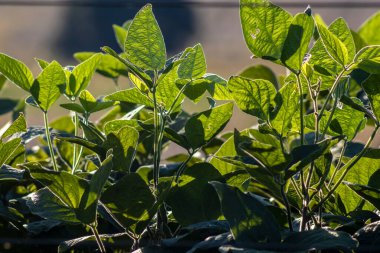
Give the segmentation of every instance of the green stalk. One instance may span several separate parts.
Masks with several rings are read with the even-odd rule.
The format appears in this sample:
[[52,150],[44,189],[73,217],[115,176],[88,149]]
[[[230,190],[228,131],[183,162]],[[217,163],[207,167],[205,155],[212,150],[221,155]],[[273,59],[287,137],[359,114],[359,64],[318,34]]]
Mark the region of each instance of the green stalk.
[[[83,146],[81,146],[79,150],[79,152],[77,156],[77,158],[74,163],[73,166],[73,174],[74,174],[79,164],[81,156],[82,156],[83,150]],[[90,116],[86,115],[85,114],[84,123],[86,125],[88,125],[88,117]],[[83,139],[85,137],[84,133],[83,131],[82,135]]]
[[287,219],[289,227],[290,232],[293,232],[293,228],[291,216],[291,212],[289,202],[286,195],[284,187],[285,187],[285,184],[281,184],[280,187],[281,195],[283,199],[286,208],[287,214]]
[[90,226],[92,232],[95,237],[96,241],[98,245],[98,247],[101,253],[106,253],[106,249],[101,239],[96,227],[94,226]]
[[303,95],[302,86],[300,78],[300,74],[296,74],[298,87],[299,91],[299,95],[300,109],[300,133],[301,145],[305,144],[304,143],[304,127],[303,110]]
[[47,140],[50,153],[50,155],[53,165],[54,171],[58,171],[58,168],[55,157],[52,143],[50,133],[48,122],[48,118],[47,111],[44,111],[44,117],[45,133]]
[[[73,144],[73,162],[71,174],[75,174],[76,166],[75,167],[77,160],[77,148],[78,148],[77,144]],[[78,130],[79,126],[78,125],[78,121],[79,121],[77,112],[75,112],[74,119],[74,135],[77,136],[78,134]]]
[[159,121],[158,108],[156,96],[155,91],[153,92],[154,110],[154,142],[153,146],[154,156],[153,160],[154,166],[154,186],[157,191],[158,184],[159,174],[159,164],[160,166],[159,155],[159,129],[160,128]]
[[380,126],[380,125],[376,125],[376,126],[370,137],[367,142],[363,149],[360,151],[358,155],[353,158],[347,163],[348,165],[347,167],[341,176],[333,187],[327,194],[312,210],[312,212],[313,212],[322,206],[325,201],[332,195],[342,182],[349,171],[361,158],[366,153],[370,146]]
[[183,173],[185,169],[187,164],[191,159],[196,152],[195,150],[194,152],[190,153],[187,159],[183,162],[181,164],[177,171],[177,173],[175,181],[178,183],[180,177]]

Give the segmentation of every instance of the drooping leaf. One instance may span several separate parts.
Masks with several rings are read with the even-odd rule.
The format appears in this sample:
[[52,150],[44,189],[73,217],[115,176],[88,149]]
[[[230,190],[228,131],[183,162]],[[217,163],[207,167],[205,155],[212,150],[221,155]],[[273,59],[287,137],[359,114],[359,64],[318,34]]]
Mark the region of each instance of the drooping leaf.
[[178,72],[178,74],[179,78],[188,79],[195,79],[203,76],[206,72],[206,62],[202,46],[199,43],[192,48],[193,50],[189,51],[185,57],[183,62],[179,65]]
[[240,15],[244,38],[248,47],[253,54],[258,57],[273,59],[280,59],[283,46],[292,20],[292,16],[288,12],[266,0],[240,0]]
[[371,252],[371,251],[375,252],[378,248],[378,246],[380,242],[380,221],[375,221],[363,227],[357,231],[356,232],[353,236],[358,242],[359,240],[359,246],[358,251],[361,250]]
[[114,156],[113,161],[114,170],[129,172],[132,163],[134,158],[139,138],[139,133],[133,127],[125,126],[116,133],[112,132],[108,134],[106,140],[103,144],[103,146],[106,150],[113,149]]
[[9,80],[18,86],[26,91],[29,91],[30,87],[31,87],[34,80],[33,74],[30,70],[24,63],[5,54],[0,53],[0,73],[6,77]]
[[194,165],[187,168],[181,176],[179,182],[171,190],[168,197],[167,202],[172,209],[174,217],[181,225],[185,226],[199,222],[213,220],[217,219],[220,215],[220,206],[218,198],[212,186],[207,183],[210,181],[223,181],[222,177],[218,171],[209,163],[197,163]]
[[70,96],[78,97],[81,91],[87,88],[94,73],[102,57],[103,56],[99,53],[95,54],[75,67],[70,74],[68,80],[68,84],[66,88],[66,93]]
[[230,90],[231,94],[239,108],[243,111],[259,118],[266,121],[269,121],[270,113],[273,108],[274,104],[274,98],[276,94],[276,90],[272,83],[268,81],[260,79],[256,80],[253,80],[241,77],[231,77],[228,82],[228,89]]
[[270,122],[272,127],[282,136],[286,135],[292,127],[292,120],[299,108],[299,98],[298,89],[295,83],[288,83],[280,89],[280,91],[276,94],[275,98],[276,108],[274,112],[272,113]]
[[372,187],[359,184],[355,184],[347,182],[345,182],[345,186],[346,185],[361,197],[366,200],[374,206],[379,210],[380,208],[380,186],[377,188]]
[[0,168],[4,163],[8,163],[10,158],[12,158],[13,155],[17,150],[21,144],[21,139],[19,138],[15,138],[3,143],[5,142],[0,141]]
[[211,182],[211,184],[215,189],[218,195],[221,204],[222,212],[224,216],[230,224],[232,234],[237,242],[263,242],[271,243],[280,242],[281,236],[276,221],[272,215],[260,201],[249,195],[243,193],[238,189],[219,182]]
[[193,116],[188,120],[185,126],[185,135],[189,143],[194,150],[204,145],[208,142],[220,132],[228,122],[232,115],[233,107],[233,103],[227,103],[220,106],[215,107],[211,109],[204,111]]
[[288,32],[282,51],[281,57],[281,61],[292,71],[297,74],[300,73],[303,62],[308,49],[309,44],[313,34],[314,28],[314,21],[311,15],[304,13],[298,13],[293,19]]
[[25,170],[16,169],[11,167],[11,166],[6,165],[2,165],[0,168],[0,182],[19,181],[23,179],[25,174]]
[[2,139],[6,138],[16,133],[25,132],[27,131],[26,121],[24,115],[25,114],[20,113],[19,117],[10,125],[2,135],[1,138]]
[[152,11],[152,4],[147,4],[137,13],[129,27],[127,36],[125,42],[124,49],[127,55],[127,59],[138,67],[143,69],[152,70],[158,70],[164,67],[166,59],[166,52],[165,43],[160,29]]
[[76,217],[83,223],[87,224],[91,224],[96,221],[97,207],[100,196],[104,186],[111,172],[113,165],[112,159],[112,155],[109,155],[102,163],[99,169],[95,172],[90,181],[81,199],[79,207],[76,211]]
[[361,26],[358,31],[358,34],[370,45],[376,45],[380,44],[380,36],[377,31],[380,29],[380,12],[377,12],[366,20]]
[[380,75],[371,75],[363,84],[362,82],[362,86],[368,97],[372,108],[372,110],[378,121],[379,119],[380,121],[380,78],[379,80]]
[[357,241],[352,238],[347,232],[329,230],[319,229],[313,230],[300,232],[291,233],[284,239],[283,244],[286,245],[294,245],[294,250],[302,250],[306,251],[315,250],[326,250],[330,249],[347,251],[348,252],[354,250],[358,245]]
[[64,72],[61,66],[58,62],[54,61],[48,65],[40,74],[35,80],[33,84],[30,89],[31,94],[32,94],[40,108],[44,111],[48,111],[51,106],[60,96],[61,92],[64,88],[66,84],[66,77]]
[[138,173],[130,173],[122,178],[115,184],[107,188],[105,192],[101,195],[101,200],[118,220],[122,223],[124,227],[129,228],[138,233],[142,232],[147,224],[155,213],[152,209],[155,199],[148,186]]

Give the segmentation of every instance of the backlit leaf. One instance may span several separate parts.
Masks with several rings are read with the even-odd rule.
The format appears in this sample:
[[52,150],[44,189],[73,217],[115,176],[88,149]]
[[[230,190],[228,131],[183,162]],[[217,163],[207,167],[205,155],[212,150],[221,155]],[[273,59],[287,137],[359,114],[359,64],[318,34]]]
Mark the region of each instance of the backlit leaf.
[[1,73],[9,80],[18,86],[26,91],[29,91],[30,87],[31,87],[34,80],[33,74],[30,70],[24,63],[5,54],[0,53],[0,73]]

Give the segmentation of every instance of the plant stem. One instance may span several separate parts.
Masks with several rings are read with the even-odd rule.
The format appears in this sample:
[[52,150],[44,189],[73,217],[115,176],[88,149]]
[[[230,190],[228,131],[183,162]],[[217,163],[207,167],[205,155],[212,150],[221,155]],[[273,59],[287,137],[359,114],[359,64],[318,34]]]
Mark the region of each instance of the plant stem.
[[321,201],[315,206],[313,208],[311,211],[313,212],[322,206],[325,201],[332,195],[339,186],[349,171],[361,158],[366,153],[372,142],[380,126],[380,125],[376,125],[376,126],[370,137],[367,142],[363,149],[358,153],[358,155],[353,158],[347,163],[347,167],[342,174],[333,187]]
[[285,184],[281,184],[280,187],[281,195],[283,199],[286,209],[287,213],[287,217],[289,228],[289,229],[292,233],[293,229],[293,228],[291,216],[291,212],[289,202],[286,195],[285,190]]
[[328,187],[332,184],[333,180],[335,177],[340,167],[342,162],[342,158],[344,155],[347,145],[347,139],[345,139],[344,142],[344,144],[340,154],[340,158],[339,156],[338,162],[334,170],[330,180],[328,184],[327,185]]
[[177,173],[175,181],[178,183],[180,177],[183,173],[185,169],[187,164],[191,159],[196,151],[191,153],[190,153],[187,159],[183,162],[181,164],[177,171]]
[[106,249],[101,239],[96,227],[91,225],[90,227],[93,234],[94,234],[96,241],[98,245],[98,247],[101,253],[106,253]]
[[301,145],[305,144],[304,143],[304,127],[303,110],[303,97],[302,84],[300,78],[300,74],[296,74],[298,87],[299,91],[299,95],[300,109],[300,133]]
[[[74,164],[73,165],[73,171],[75,172],[79,164],[81,156],[82,156],[83,150],[83,146],[81,146],[79,150],[79,152],[77,156],[77,158]],[[88,125],[88,121],[89,115],[85,114],[84,119],[84,124],[87,125]],[[84,132],[82,130],[82,136],[84,139],[85,135]]]
[[46,111],[44,111],[44,117],[45,133],[47,140],[48,145],[50,153],[50,155],[53,165],[54,170],[57,171],[58,171],[58,168],[55,157],[52,143],[50,133],[48,121],[48,116]]
[[[71,173],[74,174],[75,174],[76,165],[77,159],[77,148],[78,148],[77,144],[73,144],[73,158],[72,169]],[[74,117],[74,135],[77,136],[78,134],[78,121],[79,121],[77,112],[75,112]]]

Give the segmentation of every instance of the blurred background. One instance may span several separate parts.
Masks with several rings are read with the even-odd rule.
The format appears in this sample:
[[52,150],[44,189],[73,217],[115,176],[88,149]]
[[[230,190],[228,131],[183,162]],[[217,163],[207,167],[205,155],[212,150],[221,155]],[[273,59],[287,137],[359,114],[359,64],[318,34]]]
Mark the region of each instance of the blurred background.
[[[238,0],[152,0],[148,1],[136,0],[11,0],[0,0],[0,51],[23,61],[37,74],[39,70],[33,58],[36,57],[50,61],[56,59],[63,65],[73,65],[77,64],[76,60],[72,57],[73,53],[81,51],[99,51],[101,46],[107,45],[113,48],[118,48],[112,28],[112,24],[122,25],[127,19],[132,19],[140,7],[149,2],[153,4],[153,9],[164,36],[168,50],[168,54],[172,55],[199,42],[203,45],[208,65],[208,72],[218,74],[226,78],[237,73],[250,64],[262,63],[273,68],[273,65],[256,59],[252,60],[251,55],[244,42],[240,26]],[[309,4],[314,12],[321,14],[325,21],[329,23],[338,17],[343,17],[354,30],[370,16],[380,9],[380,0],[351,1],[339,0],[294,1],[274,0],[272,1],[292,13],[303,11]],[[89,88],[95,95],[99,95],[115,91],[115,84],[110,80],[96,75]],[[252,117],[237,113],[228,127],[242,129],[253,124]],[[8,84],[1,92],[0,96],[5,97],[23,96],[24,92]],[[34,109],[29,109],[28,120],[33,124],[41,124],[43,118],[34,116]],[[53,119],[65,111],[57,105],[49,118]],[[0,117],[0,123],[6,122],[10,118],[6,115]],[[275,68],[275,72],[283,74],[284,70],[280,68]],[[191,111],[192,105],[186,105]]]

